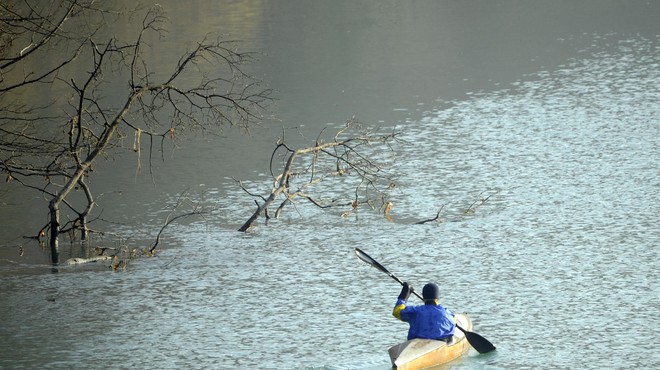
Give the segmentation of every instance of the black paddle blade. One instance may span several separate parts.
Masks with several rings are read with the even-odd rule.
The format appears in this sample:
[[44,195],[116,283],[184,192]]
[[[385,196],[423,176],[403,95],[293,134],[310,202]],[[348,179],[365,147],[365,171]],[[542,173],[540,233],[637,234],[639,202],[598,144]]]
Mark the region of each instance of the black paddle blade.
[[[385,273],[398,282],[403,286],[404,282],[394,275],[378,262],[363,251],[356,247],[354,250],[358,258]],[[422,296],[419,295],[415,290],[411,288],[412,289],[412,293],[420,299],[423,300]]]
[[391,275],[391,273],[384,267],[374,259],[360,249],[359,248],[355,248],[355,253],[359,259],[369,264],[383,272],[389,275]]
[[466,336],[467,341],[469,342],[471,346],[481,354],[490,352],[495,350],[497,348],[493,344],[486,339],[480,335],[476,333],[468,331],[464,329],[458,325],[455,326],[462,331]]

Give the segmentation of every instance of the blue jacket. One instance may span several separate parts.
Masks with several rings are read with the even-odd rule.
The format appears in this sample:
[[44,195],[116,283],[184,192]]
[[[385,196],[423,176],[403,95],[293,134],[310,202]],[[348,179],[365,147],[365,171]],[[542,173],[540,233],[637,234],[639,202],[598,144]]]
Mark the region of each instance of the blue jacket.
[[405,300],[399,299],[396,303],[395,307],[393,311],[393,315],[404,322],[408,322],[410,326],[408,334],[408,339],[420,338],[429,339],[442,339],[453,336],[455,328],[454,321],[454,315],[447,309],[440,305],[432,305],[406,306]]

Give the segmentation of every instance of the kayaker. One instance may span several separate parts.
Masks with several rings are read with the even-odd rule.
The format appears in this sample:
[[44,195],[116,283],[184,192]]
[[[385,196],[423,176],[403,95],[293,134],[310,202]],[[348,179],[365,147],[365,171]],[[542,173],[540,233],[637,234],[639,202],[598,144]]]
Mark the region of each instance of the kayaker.
[[449,342],[454,334],[455,326],[455,319],[453,314],[447,309],[439,304],[439,289],[437,285],[433,283],[426,284],[423,288],[422,294],[425,304],[417,306],[406,306],[406,303],[414,288],[404,281],[402,289],[392,313],[392,315],[402,321],[409,323],[408,340],[416,338],[443,340]]

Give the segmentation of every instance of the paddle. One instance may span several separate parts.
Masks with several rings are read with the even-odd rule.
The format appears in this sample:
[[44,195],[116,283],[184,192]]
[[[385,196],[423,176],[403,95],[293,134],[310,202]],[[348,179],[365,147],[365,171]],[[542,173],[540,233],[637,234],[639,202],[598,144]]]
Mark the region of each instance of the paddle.
[[[456,324],[455,326],[464,333],[471,346],[480,353],[486,353],[495,350],[496,348],[493,344],[479,334],[469,331]],[[404,282],[394,275],[378,262],[360,249],[355,247],[355,252],[358,258],[388,275],[402,285]],[[418,298],[423,300],[423,298],[413,289],[412,293],[418,297]]]

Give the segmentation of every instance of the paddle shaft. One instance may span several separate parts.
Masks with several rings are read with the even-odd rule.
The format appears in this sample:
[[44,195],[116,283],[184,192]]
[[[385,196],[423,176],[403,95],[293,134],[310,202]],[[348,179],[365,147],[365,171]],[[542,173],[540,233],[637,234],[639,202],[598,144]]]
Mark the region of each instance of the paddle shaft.
[[[456,324],[454,325],[465,334],[466,338],[472,347],[476,349],[480,353],[486,353],[495,350],[496,348],[493,344],[479,334],[467,330]],[[364,252],[360,248],[355,248],[355,252],[358,258],[385,273],[403,286],[404,282],[388,270],[377,261]],[[418,294],[413,288],[412,293],[424,302],[423,297]]]

